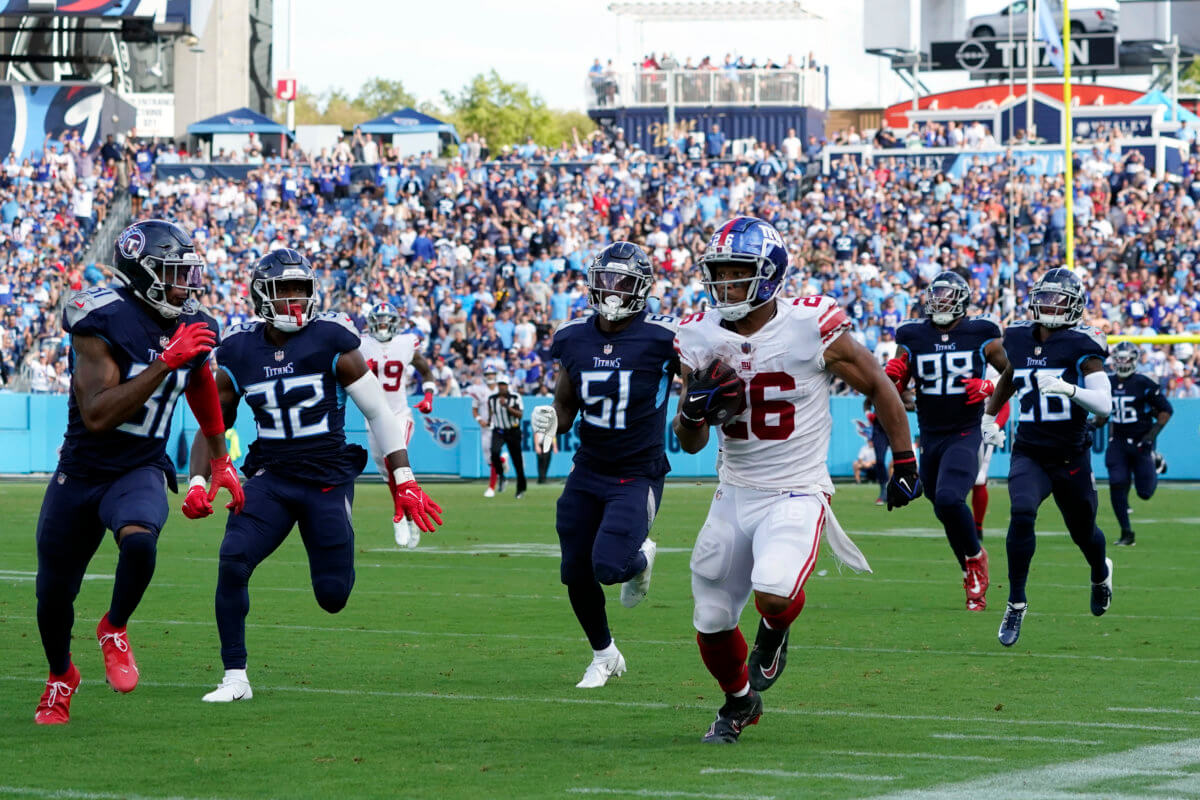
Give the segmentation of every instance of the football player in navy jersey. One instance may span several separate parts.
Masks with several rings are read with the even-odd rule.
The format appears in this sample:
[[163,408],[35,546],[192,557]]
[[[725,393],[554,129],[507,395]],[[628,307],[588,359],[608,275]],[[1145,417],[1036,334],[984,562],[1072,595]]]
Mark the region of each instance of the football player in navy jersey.
[[[418,487],[407,457],[404,432],[390,409],[382,388],[361,354],[358,330],[345,314],[316,314],[316,277],[305,256],[285,247],[259,259],[249,280],[252,305],[262,320],[232,327],[224,335],[216,355],[219,370],[216,381],[226,425],[234,424],[239,397],[243,396],[255,419],[258,434],[244,462],[246,503],[242,514],[229,516],[220,551],[215,607],[225,674],[218,688],[202,697],[205,702],[229,702],[253,697],[246,671],[245,618],[249,609],[248,581],[255,568],[280,545],[297,523],[308,555],[312,587],[319,606],[331,614],[344,608],[354,583],[354,538],[351,515],[355,479],[366,463],[366,450],[346,443],[344,431],[345,398],[348,394],[365,416],[393,474],[395,517],[404,516],[426,533],[441,523],[441,508]],[[203,480],[202,447],[194,447],[191,465],[194,483]],[[188,515],[205,516],[213,510],[198,494]]]
[[920,477],[962,571],[967,610],[985,610],[988,583],[988,556],[980,541],[974,517],[965,500],[976,480],[981,440],[980,424],[984,402],[995,388],[985,377],[989,362],[1001,374],[1008,366],[998,325],[987,317],[967,318],[970,289],[965,279],[953,271],[939,273],[927,288],[924,303],[925,318],[902,323],[897,332],[898,355],[884,369],[903,395],[913,379],[921,440]]
[[122,286],[77,292],[66,305],[62,325],[71,338],[71,386],[68,401],[68,424],[57,467],[45,494],[37,528],[37,618],[51,674],[34,717],[38,724],[68,723],[71,699],[81,680],[69,653],[74,606],[85,571],[108,529],[112,531],[120,551],[110,606],[97,628],[108,683],[118,693],[136,688],[139,675],[125,627],[155,572],[157,541],[168,515],[166,486],[177,492],[174,467],[166,452],[172,414],[179,395],[185,393],[211,454],[212,492],[197,489],[210,503],[222,486],[234,497],[229,507],[239,511],[244,496],[226,450],[216,387],[207,359],[218,335],[215,321],[200,310],[194,295],[199,289],[203,266],[188,235],[179,227],[163,220],[144,220],[126,227],[116,242],[113,269]]
[[1130,546],[1135,545],[1135,535],[1130,526],[1128,497],[1131,480],[1140,499],[1148,500],[1153,496],[1157,481],[1155,454],[1157,437],[1172,415],[1173,408],[1153,379],[1135,372],[1139,356],[1138,348],[1130,342],[1119,342],[1112,351],[1115,380],[1112,386],[1112,410],[1109,429],[1109,439],[1105,459],[1108,474],[1112,507],[1121,529],[1121,535],[1115,545]]
[[596,255],[588,271],[588,299],[594,314],[564,323],[555,332],[551,352],[561,365],[553,403],[533,409],[532,429],[547,442],[570,429],[578,413],[580,445],[557,508],[557,530],[562,553],[560,576],[575,614],[593,648],[593,658],[577,687],[595,689],[626,670],[626,664],[609,631],[602,585],[621,583],[621,603],[633,608],[647,595],[657,546],[647,535],[658,509],[669,464],[664,449],[668,389],[679,368],[674,343],[676,321],[672,317],[653,314],[645,309],[653,278],[649,259],[640,247],[629,242],[615,242]]
[[1028,304],[1032,319],[1007,326],[1003,343],[1010,365],[997,382],[981,424],[984,442],[1003,446],[1004,434],[994,420],[996,414],[1015,392],[1019,402],[1018,425],[1010,462],[1009,489],[1011,504],[1010,524],[1006,541],[1010,582],[1009,599],[998,635],[1002,646],[1016,644],[1027,607],[1026,580],[1036,545],[1035,524],[1038,508],[1052,494],[1070,534],[1090,565],[1091,612],[1098,617],[1108,610],[1113,591],[1112,561],[1106,557],[1104,536],[1096,525],[1097,497],[1091,463],[1092,426],[1088,413],[1104,416],[1111,412],[1111,385],[1103,364],[1108,352],[1104,335],[1080,323],[1086,300],[1082,282],[1070,269],[1060,267],[1049,270],[1030,288]]

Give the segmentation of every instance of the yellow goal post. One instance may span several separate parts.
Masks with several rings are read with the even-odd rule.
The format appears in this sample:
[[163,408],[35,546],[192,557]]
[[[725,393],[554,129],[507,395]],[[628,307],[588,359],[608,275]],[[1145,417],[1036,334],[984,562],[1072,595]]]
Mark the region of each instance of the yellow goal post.
[[1111,345],[1122,341],[1126,341],[1136,344],[1172,344],[1187,343],[1200,344],[1200,333],[1188,333],[1184,334],[1163,334],[1141,335],[1130,334],[1108,335],[1107,342]]

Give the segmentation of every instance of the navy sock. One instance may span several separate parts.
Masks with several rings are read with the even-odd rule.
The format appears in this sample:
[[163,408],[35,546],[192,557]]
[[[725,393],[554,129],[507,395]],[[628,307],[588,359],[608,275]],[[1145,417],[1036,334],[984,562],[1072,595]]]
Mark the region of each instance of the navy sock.
[[1009,603],[1022,603],[1027,602],[1025,590],[1030,566],[1036,547],[1036,541],[1034,529],[1035,515],[1017,512],[1012,515],[1006,542],[1008,561],[1008,571],[1010,583]]
[[248,581],[253,569],[245,562],[222,558],[219,565],[215,604],[216,617],[221,647],[222,662],[225,669],[246,669],[247,653],[245,643],[245,619],[249,610]]
[[1113,510],[1122,532],[1130,530],[1129,513],[1129,504],[1128,497],[1131,484],[1125,483],[1123,484],[1110,484],[1110,493],[1112,506]]
[[573,610],[593,650],[602,650],[612,643],[605,610],[605,598],[603,590],[599,583],[593,580],[574,582],[567,585],[569,599]]
[[147,532],[134,532],[123,537],[120,544],[120,552],[108,617],[109,624],[115,628],[123,628],[142,598],[155,570],[157,535]]
[[50,670],[53,674],[62,675],[69,669],[71,632],[74,617],[72,602],[57,600],[43,600],[39,598],[37,606],[37,618],[40,635]]
[[960,499],[957,503],[934,504],[935,514],[944,527],[948,540],[961,568],[965,571],[965,558],[973,556],[980,552],[981,547],[973,514],[965,502]]

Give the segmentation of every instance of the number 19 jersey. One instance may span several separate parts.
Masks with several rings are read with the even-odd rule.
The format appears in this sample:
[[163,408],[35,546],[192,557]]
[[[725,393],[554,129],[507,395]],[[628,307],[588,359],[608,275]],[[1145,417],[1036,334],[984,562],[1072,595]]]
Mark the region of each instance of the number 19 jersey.
[[931,434],[951,433],[978,427],[985,406],[983,402],[967,405],[964,380],[985,378],[987,366],[984,350],[988,344],[1002,337],[999,326],[987,317],[963,318],[952,330],[938,329],[929,319],[911,320],[899,326],[896,336],[897,347],[908,354],[909,372],[913,376],[920,432]]
[[386,342],[380,342],[368,334],[362,337],[359,349],[365,360],[375,362],[377,375],[382,386],[390,408],[395,414],[412,416],[407,404],[407,397],[405,389],[414,354],[417,349],[419,340],[415,334],[395,334],[392,339]]
[[732,367],[746,383],[747,396],[739,413],[719,429],[718,475],[722,483],[748,488],[834,492],[826,461],[833,426],[830,405],[830,376],[825,370],[823,352],[843,333],[851,329],[851,323],[833,299],[822,296],[776,300],[778,313],[759,330],[747,337],[724,326],[717,311],[709,311],[687,317],[680,323],[676,339],[682,363],[694,370],[702,369],[715,358]]

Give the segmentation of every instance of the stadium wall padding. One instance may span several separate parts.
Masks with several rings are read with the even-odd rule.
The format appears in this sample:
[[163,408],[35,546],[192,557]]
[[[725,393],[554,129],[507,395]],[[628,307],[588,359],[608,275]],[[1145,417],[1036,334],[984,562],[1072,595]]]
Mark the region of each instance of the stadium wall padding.
[[[67,421],[67,395],[39,395],[0,393],[0,474],[52,473]],[[431,416],[414,412],[415,430],[408,450],[416,473],[468,478],[487,477],[488,466],[481,448],[480,431],[473,418],[469,398],[437,398]],[[1159,448],[1169,463],[1168,480],[1200,480],[1200,448],[1196,447],[1200,424],[1200,399],[1173,399],[1175,413],[1159,441]],[[852,476],[852,463],[865,441],[857,432],[854,420],[863,418],[861,398],[852,397],[833,397],[833,432],[829,455],[830,472],[835,478]],[[672,466],[671,477],[709,479],[715,476],[716,438],[700,454],[684,454],[668,426],[666,447]],[[182,400],[175,408],[167,451],[182,471],[186,471],[187,449],[198,426]],[[529,420],[533,407],[550,402],[550,397],[526,397],[523,442],[526,476],[536,477],[536,463]],[[559,438],[560,451],[553,456],[549,473],[552,478],[566,476],[578,439],[574,431]],[[243,407],[236,424],[235,462],[240,465],[254,434],[253,416]],[[351,404],[346,413],[347,435],[350,441],[366,446],[366,424],[358,409]],[[1093,466],[1098,479],[1107,478],[1103,455],[1107,437],[1099,435],[1093,449]],[[990,477],[1005,478],[1008,470],[1008,452],[997,452],[990,466]],[[1010,421],[1008,438],[1011,443],[1016,422]],[[366,474],[376,474],[374,462],[368,462]],[[916,432],[915,415],[910,415],[910,424]],[[420,400],[413,396],[410,406]]]

